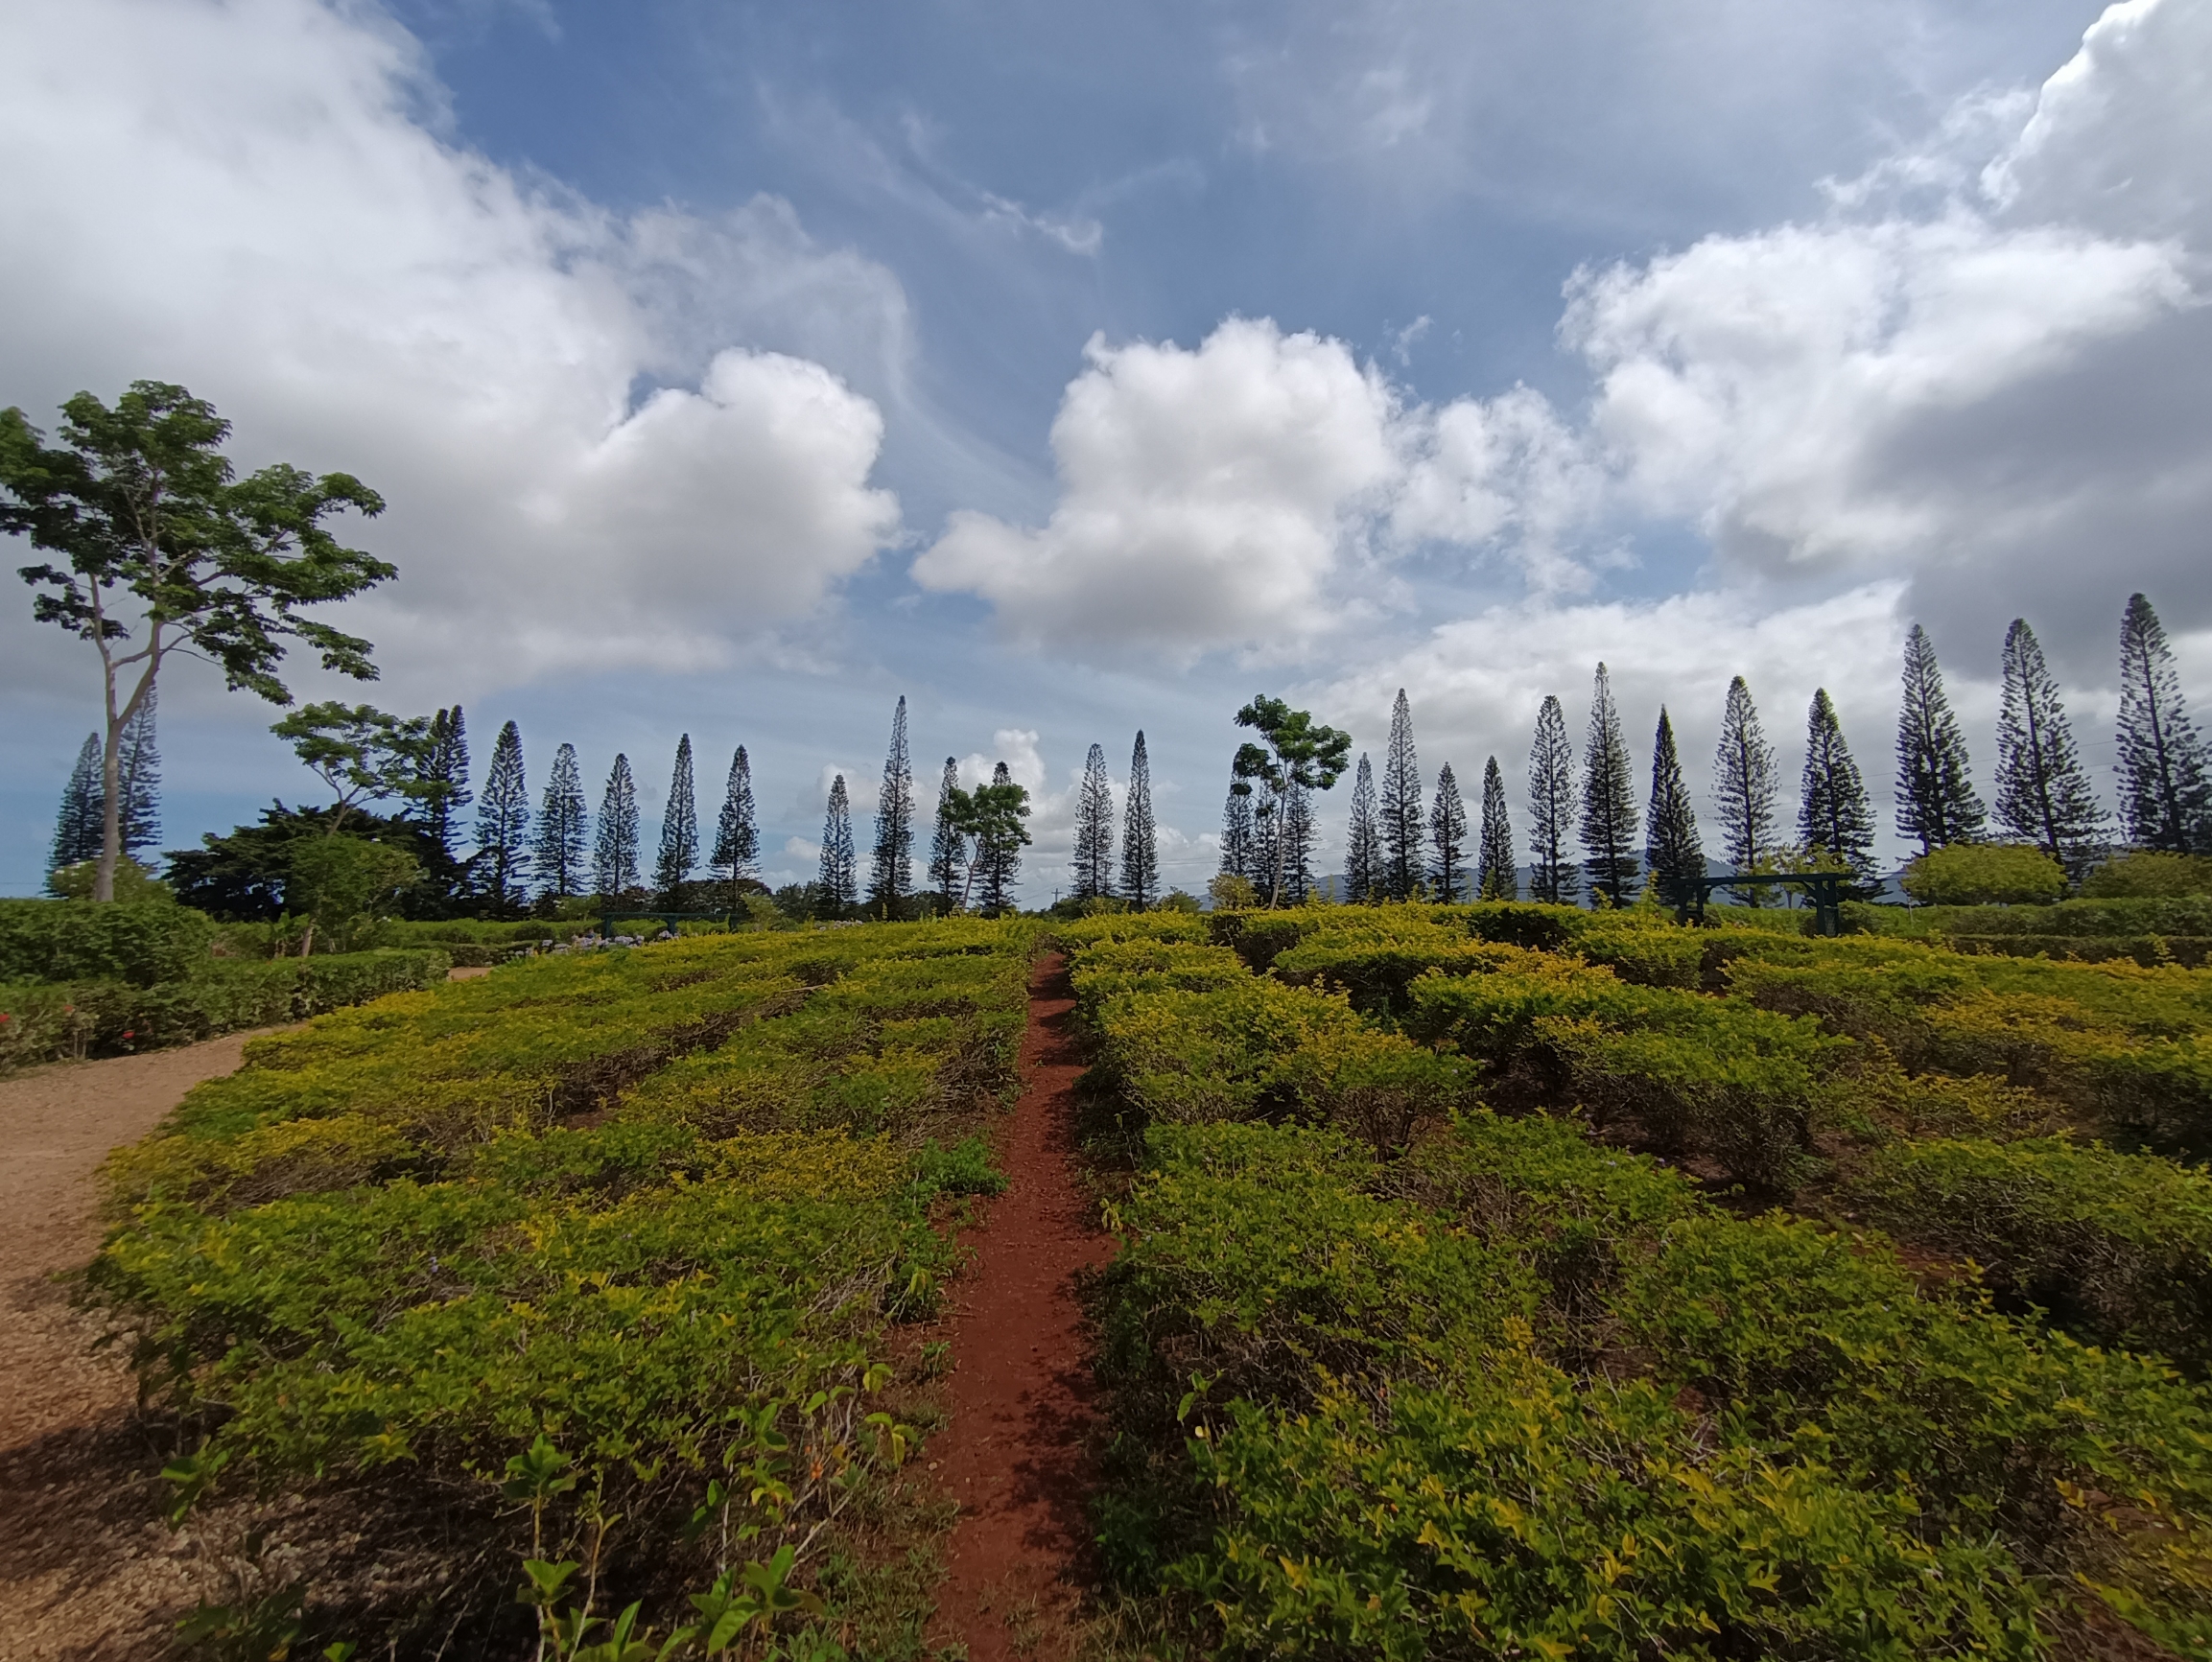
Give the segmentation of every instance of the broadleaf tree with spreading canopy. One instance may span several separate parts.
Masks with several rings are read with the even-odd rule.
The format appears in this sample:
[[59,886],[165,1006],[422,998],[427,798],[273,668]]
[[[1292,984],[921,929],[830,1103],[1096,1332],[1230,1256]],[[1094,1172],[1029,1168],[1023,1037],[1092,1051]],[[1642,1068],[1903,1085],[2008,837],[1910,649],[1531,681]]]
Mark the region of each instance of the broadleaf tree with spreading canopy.
[[[1233,761],[1233,794],[1250,795],[1256,784],[1264,786],[1275,802],[1281,802],[1294,789],[1324,791],[1332,787],[1349,763],[1351,737],[1347,732],[1315,722],[1308,712],[1294,710],[1284,701],[1260,693],[1235,713],[1235,724],[1256,731],[1260,741],[1241,744]],[[1280,905],[1282,891],[1284,838],[1277,836],[1269,905]]]
[[0,531],[21,536],[54,559],[19,568],[35,590],[34,617],[93,644],[102,664],[104,707],[102,852],[92,898],[111,901],[124,837],[123,738],[170,658],[179,652],[214,663],[230,686],[283,707],[293,699],[278,672],[292,640],[316,648],[325,668],[358,679],[376,678],[369,644],[300,610],[346,598],[397,574],[392,564],[341,543],[324,522],[347,509],[372,518],[385,507],[382,498],[348,473],[316,474],[280,462],[239,480],[222,449],[231,430],[212,405],[174,384],[138,380],[110,407],[84,391],[64,403],[58,443],[50,446],[18,407],[0,410]]

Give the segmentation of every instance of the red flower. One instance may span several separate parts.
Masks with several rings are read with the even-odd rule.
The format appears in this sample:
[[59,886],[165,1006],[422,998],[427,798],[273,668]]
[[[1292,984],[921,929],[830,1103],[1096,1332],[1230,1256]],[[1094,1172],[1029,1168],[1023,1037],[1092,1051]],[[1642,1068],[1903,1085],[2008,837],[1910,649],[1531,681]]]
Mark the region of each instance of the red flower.
[[121,1037],[125,1040],[129,1040],[134,1037],[133,1031],[126,1030]]
[[0,1012],[0,1022],[8,1021],[11,1018],[8,1013]]

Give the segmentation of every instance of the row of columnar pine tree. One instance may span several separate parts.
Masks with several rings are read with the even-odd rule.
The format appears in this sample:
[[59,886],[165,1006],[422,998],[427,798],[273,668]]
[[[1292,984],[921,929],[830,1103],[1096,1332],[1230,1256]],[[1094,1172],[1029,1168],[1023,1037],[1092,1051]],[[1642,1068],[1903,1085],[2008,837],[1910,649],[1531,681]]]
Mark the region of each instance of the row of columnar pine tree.
[[[1663,879],[1705,877],[1707,861],[1666,708],[1658,713],[1650,784],[1640,814],[1618,711],[1603,663],[1598,665],[1580,768],[1558,697],[1546,696],[1537,715],[1528,769],[1531,899],[1573,904],[1585,892],[1625,904],[1646,872]],[[1441,769],[1427,808],[1405,692],[1394,704],[1379,784],[1366,754],[1356,763],[1346,846],[1346,886],[1353,901],[1443,898],[1517,899],[1521,885],[1502,778],[1495,757],[1487,759],[1471,862],[1468,812],[1450,764]],[[1805,868],[1843,870],[1865,891],[1876,887],[1873,811],[1832,698],[1821,688],[1811,702],[1794,842],[1778,830],[1777,758],[1742,676],[1729,685],[1714,764],[1713,808],[1729,863],[1738,874]],[[2146,597],[2132,596],[2122,618],[2118,752],[2121,833],[2134,847],[2212,854],[2212,761],[2190,718],[2165,633]],[[2059,690],[2029,623],[2016,619],[2004,639],[1994,821],[2002,834],[2039,846],[2076,875],[2110,846],[2111,829],[2081,759]],[[1896,751],[1896,830],[1925,851],[1988,836],[1992,815],[1974,787],[1969,755],[1928,635],[1916,623],[1907,635]],[[1221,870],[1247,878],[1274,864],[1259,845],[1273,824],[1288,838],[1285,898],[1297,904],[1312,890],[1310,808],[1300,799],[1256,820],[1251,797],[1231,794],[1223,822]]]
[[[534,896],[557,899],[585,894],[618,896],[643,889],[641,819],[635,779],[627,755],[617,753],[602,789],[596,820],[589,807],[575,746],[560,743],[534,811],[519,727],[510,719],[500,729],[482,788],[473,793],[464,712],[458,706],[437,712],[431,721],[431,742],[420,767],[426,788],[415,799],[435,854],[444,858],[459,886],[496,910],[519,907]],[[747,751],[740,744],[733,756],[712,849],[701,849],[691,737],[679,737],[650,887],[672,898],[705,862],[716,878],[732,884],[756,876],[759,843]],[[458,855],[463,811],[474,802],[473,853],[464,862]]]
[[[701,837],[691,739],[684,734],[677,744],[656,857],[646,872],[637,784],[627,754],[615,756],[595,814],[589,807],[575,748],[561,743],[534,812],[518,725],[510,720],[500,729],[484,782],[473,793],[464,713],[457,706],[433,716],[415,810],[458,885],[495,910],[517,908],[532,898],[655,893],[673,906],[703,862],[732,895],[758,877],[760,845],[749,758],[742,744],[734,752],[711,847]],[[841,773],[829,787],[817,874],[808,901],[816,915],[900,917],[912,911],[916,811],[905,697],[896,704],[864,884],[853,836],[850,791]],[[925,878],[945,906],[969,902],[999,912],[1016,904],[1027,799],[1001,761],[991,779],[1002,810],[978,825],[961,817],[957,761],[947,758]],[[1118,885],[1105,886],[1115,843],[1111,818],[1100,824],[1096,803],[1112,808],[1099,747],[1094,746],[1078,818],[1078,892],[1118,894],[1141,907],[1158,898],[1158,854],[1143,735],[1139,733],[1133,754]],[[459,857],[464,811],[474,804],[473,854]]]

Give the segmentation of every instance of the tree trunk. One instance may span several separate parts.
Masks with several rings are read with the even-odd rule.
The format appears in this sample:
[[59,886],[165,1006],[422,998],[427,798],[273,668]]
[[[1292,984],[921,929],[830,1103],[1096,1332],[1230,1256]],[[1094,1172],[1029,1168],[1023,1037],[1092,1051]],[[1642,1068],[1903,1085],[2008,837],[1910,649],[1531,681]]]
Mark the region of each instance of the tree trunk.
[[121,819],[120,737],[153,683],[159,660],[159,626],[155,625],[147,668],[120,714],[115,705],[116,664],[106,664],[105,692],[106,727],[103,762],[103,844],[91,898],[97,902],[112,902],[115,880],[122,854]]
[[107,700],[108,712],[103,763],[103,843],[91,899],[98,902],[112,902],[121,852],[120,824],[121,815],[119,741],[122,725],[113,714],[113,695],[111,685]]

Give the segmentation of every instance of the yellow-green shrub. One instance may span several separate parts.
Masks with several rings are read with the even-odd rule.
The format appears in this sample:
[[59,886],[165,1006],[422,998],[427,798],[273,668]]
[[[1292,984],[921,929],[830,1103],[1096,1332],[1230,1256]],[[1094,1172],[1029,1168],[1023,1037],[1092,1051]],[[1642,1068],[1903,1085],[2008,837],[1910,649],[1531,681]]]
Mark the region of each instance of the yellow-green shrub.
[[2059,1139],[1991,1142],[1963,1138],[1898,1142],[1874,1151],[1851,1177],[1843,1193],[1870,1221],[1934,1250],[1975,1261],[1994,1288],[2048,1310],[2052,1320],[2090,1341],[2161,1352],[2201,1377],[2212,1365],[2212,1177],[2167,1160]]
[[1293,1127],[1155,1127],[1150,1166],[1117,1215],[1125,1245],[1108,1281],[1106,1365],[1121,1427],[1104,1541],[1119,1575],[1182,1600],[1208,1648],[1232,1654],[1345,1657],[2047,1654],[2082,1598],[2183,1651],[2212,1644],[2212,1404],[2155,1366],[2028,1332],[1961,1288],[1924,1293],[1880,1244],[1780,1219],[1741,1220],[1712,1210],[1682,1180],[1590,1144],[1558,1122],[1470,1116],[1454,1140],[1369,1164],[1345,1141]]
[[[996,1180],[981,1143],[955,1138],[1007,1091],[1026,1002],[1027,925],[961,922],[714,937],[518,963],[480,979],[384,1000],[253,1044],[240,1073],[196,1089],[161,1134],[112,1162],[111,1197],[122,1217],[93,1266],[94,1295],[132,1340],[144,1390],[209,1440],[187,1464],[200,1475],[310,1490],[408,1467],[403,1492],[469,1510],[474,1534],[527,1556],[537,1525],[552,1557],[612,1513],[621,1519],[608,1576],[647,1591],[673,1573],[711,1580],[716,1561],[690,1546],[686,1518],[719,1517],[739,1559],[798,1551],[914,1438],[873,1396],[896,1370],[887,1324],[930,1309],[957,1254],[940,1198],[987,1191]],[[435,1591],[441,1621],[473,1608],[490,1631],[513,1601],[512,1558]],[[533,1520],[501,1501],[520,1463],[576,1477]],[[386,1508],[367,1528],[408,1528]]]

